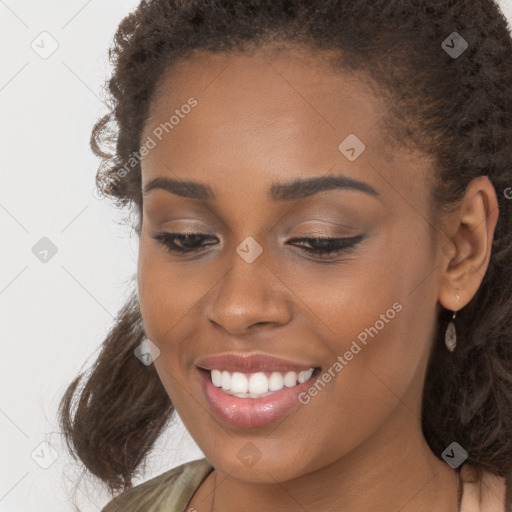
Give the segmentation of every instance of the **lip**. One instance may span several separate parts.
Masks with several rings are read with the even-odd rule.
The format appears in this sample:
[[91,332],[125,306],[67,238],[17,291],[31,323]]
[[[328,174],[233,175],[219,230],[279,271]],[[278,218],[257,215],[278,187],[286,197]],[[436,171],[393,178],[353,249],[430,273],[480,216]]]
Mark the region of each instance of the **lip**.
[[219,419],[228,425],[240,428],[262,427],[279,420],[284,417],[300,404],[299,395],[307,390],[316,379],[319,368],[315,369],[310,379],[296,386],[288,388],[284,387],[268,396],[260,398],[241,398],[224,393],[211,382],[209,370],[198,368],[201,379],[202,388],[211,407]]
[[233,372],[250,373],[262,371],[265,372],[280,371],[282,372],[307,370],[311,368],[315,368],[319,365],[313,364],[304,364],[272,356],[261,354],[256,354],[242,355],[234,353],[225,353],[198,359],[194,364],[198,367],[206,370],[217,369]]

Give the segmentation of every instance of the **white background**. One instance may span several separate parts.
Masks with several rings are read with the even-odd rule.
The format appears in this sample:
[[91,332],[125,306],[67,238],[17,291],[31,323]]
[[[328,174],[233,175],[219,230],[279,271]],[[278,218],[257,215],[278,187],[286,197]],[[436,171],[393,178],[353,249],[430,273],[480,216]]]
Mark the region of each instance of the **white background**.
[[[124,303],[135,272],[138,246],[137,238],[122,221],[123,215],[106,200],[99,200],[93,195],[95,174],[99,163],[89,148],[90,131],[95,121],[106,112],[101,88],[110,71],[106,55],[117,25],[137,4],[137,0],[74,0],[46,1],[0,0],[0,145],[1,151],[0,224],[1,228],[0,263],[0,326],[2,349],[0,364],[0,512],[59,512],[73,510],[69,498],[78,482],[77,502],[84,512],[101,510],[110,497],[90,479],[78,480],[81,468],[70,457],[60,438],[56,415],[58,403],[66,387],[79,371],[86,370],[94,360],[118,310]],[[199,458],[203,455],[177,418],[174,424],[158,442],[150,459],[144,481],[188,460]],[[42,46],[40,33],[47,31],[58,42],[58,49],[44,60],[31,47],[32,40]],[[44,264],[32,252],[32,247],[43,237],[48,237],[57,248],[57,253]],[[45,470],[34,461],[51,461],[51,451],[42,442],[50,443],[58,458]],[[499,2],[508,18],[512,20],[512,0]],[[51,40],[45,39],[45,49],[50,48]]]

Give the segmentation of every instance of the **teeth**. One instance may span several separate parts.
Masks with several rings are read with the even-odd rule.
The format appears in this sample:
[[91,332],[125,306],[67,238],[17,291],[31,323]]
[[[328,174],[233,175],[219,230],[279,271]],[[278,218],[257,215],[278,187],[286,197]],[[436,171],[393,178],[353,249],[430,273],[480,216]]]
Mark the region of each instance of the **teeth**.
[[230,390],[233,393],[247,393],[249,390],[249,384],[247,379],[245,375],[236,371],[231,377],[231,381]]
[[221,372],[218,370],[214,369],[210,371],[211,375],[211,376],[213,384],[217,387],[221,387],[222,383],[222,372]]
[[[261,373],[255,373],[250,376],[248,383],[248,390],[246,391],[255,394],[263,394],[269,392],[269,381],[265,375]],[[239,374],[244,378],[247,382],[247,378],[243,374]]]
[[268,385],[268,389],[271,391],[276,391],[282,389],[284,385],[284,379],[283,375],[279,372],[273,372],[268,380],[269,384]]
[[285,374],[284,379],[284,386],[288,387],[292,387],[296,385],[297,383],[297,373],[292,371]]
[[263,372],[244,374],[246,373],[236,372],[221,371],[217,369],[210,370],[212,382],[215,386],[220,388],[228,394],[244,398],[254,398],[266,396],[285,387],[293,387],[304,382],[310,378],[314,371],[314,367],[307,370],[298,372],[291,371],[289,372],[273,372],[268,378]]
[[226,390],[230,390],[231,378],[229,372],[225,371],[223,373],[222,371],[221,383],[222,389]]

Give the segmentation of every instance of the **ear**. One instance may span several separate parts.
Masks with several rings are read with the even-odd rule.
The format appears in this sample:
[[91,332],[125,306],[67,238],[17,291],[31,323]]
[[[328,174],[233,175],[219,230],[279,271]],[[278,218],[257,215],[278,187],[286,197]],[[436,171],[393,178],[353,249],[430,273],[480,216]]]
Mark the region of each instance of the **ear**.
[[[448,241],[444,241],[441,262],[440,286],[438,299],[442,306],[453,311],[461,309],[472,299],[479,287],[487,269],[490,258],[494,232],[499,214],[498,203],[494,187],[486,176],[479,176],[471,181],[456,211],[449,214],[449,218],[444,221],[443,237],[448,237]],[[456,300],[458,292],[461,300]]]

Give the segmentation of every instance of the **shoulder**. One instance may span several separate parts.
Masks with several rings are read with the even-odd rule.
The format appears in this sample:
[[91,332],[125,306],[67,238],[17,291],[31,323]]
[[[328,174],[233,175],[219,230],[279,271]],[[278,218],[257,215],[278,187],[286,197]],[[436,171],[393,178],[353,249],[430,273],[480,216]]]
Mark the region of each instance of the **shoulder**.
[[206,458],[202,458],[185,463],[131,488],[113,499],[105,505],[101,512],[181,512],[203,480],[213,468]]
[[461,507],[461,512],[512,512],[512,504],[510,500],[511,489],[507,487],[507,483],[505,477],[501,477],[487,471],[482,472],[479,479],[474,468],[468,465],[464,465],[461,469],[460,474],[463,485],[463,489]]

